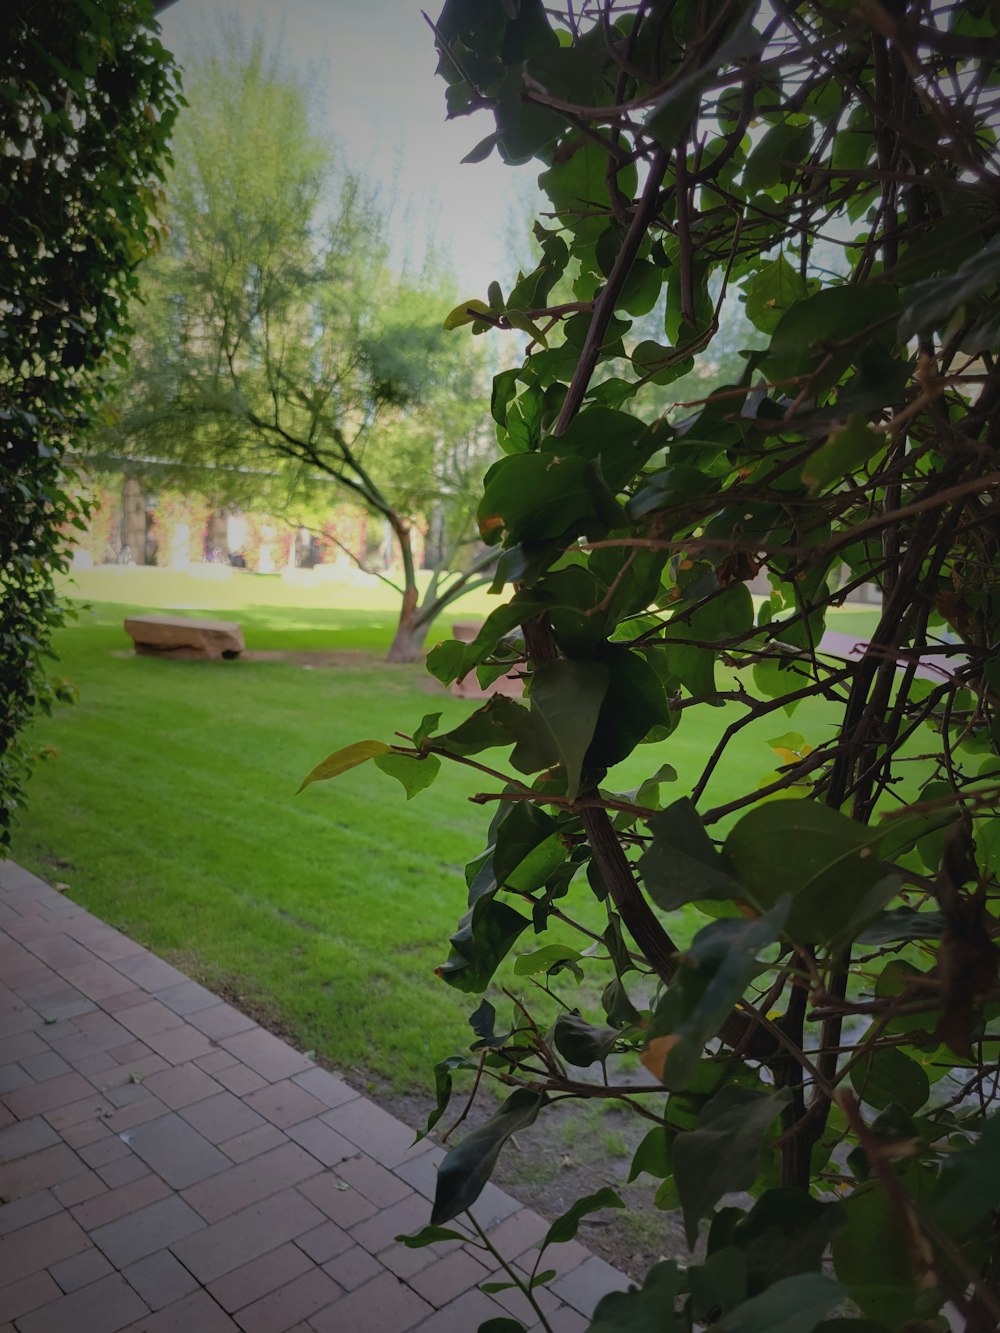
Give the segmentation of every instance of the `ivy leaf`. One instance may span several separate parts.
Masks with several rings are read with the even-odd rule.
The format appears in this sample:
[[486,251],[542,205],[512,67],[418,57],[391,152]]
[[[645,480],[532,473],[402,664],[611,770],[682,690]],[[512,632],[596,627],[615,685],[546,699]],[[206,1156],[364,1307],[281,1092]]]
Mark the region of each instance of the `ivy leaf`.
[[499,1111],[486,1122],[467,1135],[459,1145],[449,1151],[439,1166],[431,1224],[439,1226],[448,1222],[473,1206],[489,1179],[503,1145],[511,1135],[530,1126],[547,1099],[524,1089],[517,1089],[503,1104]]
[[374,756],[375,766],[401,783],[406,793],[407,800],[411,799],[420,792],[432,785],[441,767],[439,758],[432,754],[419,757],[389,752],[391,753]]
[[608,668],[600,662],[561,659],[539,662],[532,676],[530,699],[532,710],[540,717],[553,741],[566,773],[567,795],[572,801],[579,793],[582,764],[593,736],[608,683]]
[[792,1095],[789,1089],[767,1094],[730,1084],[716,1094],[703,1108],[697,1129],[677,1134],[672,1145],[674,1178],[681,1200],[688,1243],[693,1246],[697,1238],[699,1221],[708,1214],[723,1195],[749,1188],[757,1177],[760,1152],[775,1120]]
[[383,742],[372,740],[368,740],[351,744],[331,754],[313,769],[305,778],[298,789],[299,793],[314,782],[328,780],[364,763],[370,759],[389,753],[391,747]]

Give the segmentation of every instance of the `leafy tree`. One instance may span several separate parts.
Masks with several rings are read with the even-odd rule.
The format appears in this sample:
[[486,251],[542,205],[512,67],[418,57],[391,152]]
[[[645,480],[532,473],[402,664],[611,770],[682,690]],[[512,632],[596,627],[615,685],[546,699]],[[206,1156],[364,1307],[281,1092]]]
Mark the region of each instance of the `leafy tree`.
[[0,156],[0,320],[0,421],[0,660],[0,849],[7,847],[33,753],[21,732],[28,720],[67,688],[44,672],[51,631],[66,616],[54,593],[54,575],[68,565],[67,525],[82,525],[85,508],[77,496],[73,460],[100,400],[108,359],[123,356],[129,304],[135,290],[135,265],[157,238],[155,211],[179,93],[174,63],[158,42],[148,0],[11,0],[0,20],[0,120],[5,151]]
[[[998,17],[988,4],[604,3],[551,15],[535,2],[448,0],[435,28],[451,114],[493,113],[495,128],[471,155],[540,162],[553,216],[541,221],[541,262],[511,290],[459,305],[450,323],[526,328],[535,342],[523,364],[496,377],[493,403],[504,457],[487,474],[478,519],[510,594],[473,644],[437,647],[428,664],[442,680],[519,664],[528,676],[527,702],[495,698],[447,733],[426,717],[406,745],[371,741],[327,760],[310,778],[328,777],[372,756],[415,791],[448,759],[478,767],[476,801],[495,807],[487,849],[467,868],[468,905],[439,974],[459,991],[482,996],[531,929],[512,983],[534,974],[544,985],[502,1022],[489,999],[473,1013],[474,1051],[437,1066],[438,1120],[460,1069],[491,1077],[509,1092],[500,1110],[444,1157],[427,1242],[474,1203],[507,1138],[570,1099],[615,1098],[649,1123],[632,1174],[652,1177],[659,1206],[680,1208],[697,1262],[656,1264],[640,1289],[601,1301],[591,1329],[899,1333],[946,1328],[943,1312],[976,1333],[1000,1322],[1000,1063],[1000,816],[999,366],[1000,170],[996,149]],[[713,354],[722,300],[737,295],[759,336],[737,375],[696,408],[644,421],[642,401]],[[846,591],[874,582],[883,600],[865,644],[823,638]],[[677,778],[676,729],[705,737],[702,772]],[[621,374],[632,322],[665,295],[662,332],[635,345]],[[616,1075],[616,1056],[637,1051],[653,1078],[647,1087]],[[578,1204],[552,1231],[572,1235],[583,1213],[617,1201],[605,1192]],[[753,743],[767,772],[747,785],[743,766]],[[746,583],[762,572],[771,594],[755,603]],[[589,974],[603,1000],[578,1013]],[[548,299],[568,274],[573,302]]]
[[398,545],[402,563],[401,616],[390,658],[407,662],[420,655],[430,622],[495,559],[489,551],[476,562],[460,556],[455,577],[437,580],[421,604],[411,528],[422,509],[450,532],[449,553],[474,531],[472,485],[478,485],[488,448],[483,360],[448,339],[440,326],[448,304],[431,281],[396,279],[387,268],[383,210],[355,172],[338,167],[310,125],[308,89],[266,57],[258,39],[246,46],[237,29],[188,72],[189,111],[179,121],[168,193],[169,245],[145,267],[142,279],[146,310],[106,451],[149,466],[162,481],[165,466],[216,501],[265,495],[295,523],[335,486],[383,518]]

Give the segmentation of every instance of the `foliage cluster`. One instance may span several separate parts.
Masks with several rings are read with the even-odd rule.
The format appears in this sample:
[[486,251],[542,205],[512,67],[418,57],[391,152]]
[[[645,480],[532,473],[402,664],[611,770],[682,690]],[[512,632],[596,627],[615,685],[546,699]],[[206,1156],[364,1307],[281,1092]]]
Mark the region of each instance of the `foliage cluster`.
[[[458,549],[474,531],[475,495],[483,469],[496,451],[489,426],[487,370],[482,350],[456,344],[440,327],[449,301],[433,261],[423,273],[395,276],[388,263],[386,204],[322,141],[314,128],[310,87],[234,25],[186,71],[187,111],[178,123],[166,200],[170,242],[144,266],[140,279],[145,303],[117,407],[101,450],[110,464],[145,476],[152,487],[180,483],[217,503],[261,501],[296,525],[328,506],[332,487],[382,518],[397,542],[403,568],[401,620],[393,655],[407,661],[419,654],[430,622],[467,585],[468,551]],[[460,575],[419,604],[411,528],[422,515]]]
[[[444,1158],[428,1240],[473,1204],[506,1140],[569,1099],[614,1097],[650,1122],[632,1172],[651,1176],[662,1208],[681,1207],[696,1262],[657,1264],[641,1289],[601,1301],[591,1328],[743,1332],[942,1330],[946,1311],[967,1330],[994,1329],[1000,1318],[998,980],[1000,585],[998,581],[1000,166],[996,156],[998,15],[993,4],[667,0],[576,4],[555,15],[535,0],[448,0],[435,26],[450,115],[492,113],[496,126],[468,156],[540,161],[550,209],[535,225],[541,261],[512,288],[457,306],[449,324],[523,329],[531,340],[524,362],[495,378],[492,407],[505,456],[487,474],[478,516],[483,539],[501,548],[495,588],[508,594],[472,645],[441,644],[428,660],[439,679],[521,670],[526,702],[495,697],[450,731],[425,717],[406,745],[366,742],[326,761],[316,778],[376,756],[413,792],[447,759],[478,773],[477,801],[497,804],[487,848],[467,869],[469,901],[439,975],[460,991],[481,996],[507,952],[531,935],[539,1004],[515,996],[506,1022],[489,999],[475,1010],[473,1051],[438,1065],[439,1119],[460,1069],[507,1087],[507,1101]],[[761,337],[731,384],[648,425],[638,410],[649,387],[669,385],[712,348],[724,301],[739,301]],[[780,767],[736,799],[710,804],[710,783],[747,727],[775,728],[806,699],[825,704],[826,729],[774,738]],[[671,734],[726,702],[740,709],[691,788],[669,796]],[[826,613],[852,589],[875,583],[883,601],[871,640],[855,655],[823,641]],[[600,1013],[578,1013],[574,980],[597,966],[611,970]],[[606,906],[606,929],[564,943],[588,894]],[[640,748],[649,776],[636,790],[617,790],[614,766]],[[625,352],[630,323],[663,303],[663,332]],[[645,1086],[615,1075],[616,1055],[637,1050],[653,1079]],[[683,949],[672,932],[678,908],[695,905],[705,924]],[[763,574],[770,593],[756,604],[746,584]],[[574,299],[551,303],[555,283],[568,277]]]
[[21,800],[32,753],[20,734],[27,720],[67,688],[46,677],[44,663],[51,630],[64,616],[53,591],[53,575],[67,564],[66,524],[81,526],[85,508],[75,492],[72,458],[99,403],[109,357],[121,356],[137,264],[157,237],[155,210],[180,89],[176,70],[158,40],[147,0],[13,0],[0,19],[0,119],[4,147],[0,159],[0,417],[0,727],[0,849],[8,845],[12,819]]

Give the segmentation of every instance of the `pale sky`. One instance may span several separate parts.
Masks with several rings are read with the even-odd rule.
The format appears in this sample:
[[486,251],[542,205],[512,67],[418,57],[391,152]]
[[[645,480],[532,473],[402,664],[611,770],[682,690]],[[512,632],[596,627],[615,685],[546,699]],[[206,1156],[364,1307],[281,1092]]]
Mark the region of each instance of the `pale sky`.
[[[461,166],[461,158],[494,128],[488,113],[445,121],[445,81],[435,76],[436,58],[431,30],[421,15],[421,6],[435,19],[441,4],[418,0],[271,0],[181,0],[160,15],[164,43],[182,62],[217,33],[219,16],[237,14],[249,33],[262,29],[270,43],[281,44],[289,62],[315,75],[322,93],[320,124],[341,144],[348,162],[395,199],[392,238],[396,264],[407,258],[419,266],[430,236],[453,270],[462,297],[484,297],[489,280],[496,278],[508,289],[519,259],[508,255],[509,237],[524,229],[541,163],[515,168],[505,166],[495,154],[485,162]],[[518,253],[523,264],[529,257],[527,240],[522,238]]]

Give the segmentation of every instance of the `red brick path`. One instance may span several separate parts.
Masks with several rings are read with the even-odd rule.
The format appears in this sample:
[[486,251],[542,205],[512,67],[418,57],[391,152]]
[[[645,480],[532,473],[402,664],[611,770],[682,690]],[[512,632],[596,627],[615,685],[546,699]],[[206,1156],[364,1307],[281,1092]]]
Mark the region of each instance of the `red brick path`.
[[[11,862],[0,862],[0,1333],[353,1333],[472,1333],[487,1319],[512,1315],[539,1329],[521,1293],[483,1294],[478,1284],[497,1278],[491,1257],[458,1241],[411,1251],[393,1239],[428,1222],[439,1150],[425,1141],[413,1147],[413,1131],[205,989]],[[572,1241],[546,1252],[544,1264],[560,1274],[538,1297],[553,1333],[578,1333],[603,1292],[628,1285],[622,1275]],[[508,1259],[529,1267],[546,1223],[491,1185],[473,1211]]]

